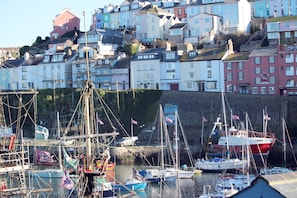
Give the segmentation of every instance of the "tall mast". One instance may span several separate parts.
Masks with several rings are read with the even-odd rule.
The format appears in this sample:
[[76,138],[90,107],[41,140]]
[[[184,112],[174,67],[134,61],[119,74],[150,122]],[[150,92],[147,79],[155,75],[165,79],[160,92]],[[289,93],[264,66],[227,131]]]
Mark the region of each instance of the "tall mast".
[[87,159],[86,163],[87,163],[85,168],[92,170],[93,168],[92,163],[91,144],[91,134],[90,115],[90,97],[92,96],[93,88],[92,84],[90,80],[89,64],[88,57],[88,53],[87,36],[86,27],[85,16],[85,12],[83,12],[84,20],[85,39],[85,43],[86,63],[86,67],[87,79],[85,83],[84,92],[84,113],[85,122],[86,142],[86,159]]

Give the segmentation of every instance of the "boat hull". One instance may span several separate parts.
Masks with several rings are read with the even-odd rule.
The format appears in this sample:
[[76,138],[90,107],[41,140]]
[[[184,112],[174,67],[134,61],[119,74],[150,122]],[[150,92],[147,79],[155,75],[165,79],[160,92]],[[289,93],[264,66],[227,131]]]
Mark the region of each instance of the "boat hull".
[[175,172],[162,170],[154,169],[146,169],[148,170],[143,170],[139,171],[139,174],[145,178],[148,182],[153,183],[160,183],[161,181],[166,182],[175,182],[177,178],[177,173]]
[[125,185],[119,184],[112,184],[113,188],[116,189],[120,190],[121,191],[133,190],[134,191],[141,191],[145,190],[145,189],[147,186],[148,182],[147,181],[144,181],[136,183],[124,184]]
[[205,172],[221,172],[227,170],[234,170],[239,169],[243,167],[247,164],[246,160],[235,159],[231,159],[215,158],[216,159],[208,160],[200,160],[195,163],[195,167]]

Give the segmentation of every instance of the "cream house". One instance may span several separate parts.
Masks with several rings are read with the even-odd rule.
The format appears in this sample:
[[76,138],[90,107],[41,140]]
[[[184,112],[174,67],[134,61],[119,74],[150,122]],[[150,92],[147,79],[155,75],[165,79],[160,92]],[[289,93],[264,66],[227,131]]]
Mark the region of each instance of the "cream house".
[[180,22],[180,20],[175,17],[174,14],[172,14],[164,10],[159,8],[156,6],[149,5],[141,9],[139,12],[136,16],[136,35],[137,39],[141,40],[149,38],[156,38],[164,40],[168,39],[169,35],[169,28],[176,23]]

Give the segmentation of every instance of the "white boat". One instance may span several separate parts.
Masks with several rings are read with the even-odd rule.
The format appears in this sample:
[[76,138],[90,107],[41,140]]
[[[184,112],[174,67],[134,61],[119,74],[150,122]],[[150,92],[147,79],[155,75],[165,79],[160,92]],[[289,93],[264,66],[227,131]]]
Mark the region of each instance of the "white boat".
[[225,159],[227,158],[219,158],[215,157],[213,158],[208,160],[204,160],[202,157],[201,161],[199,158],[198,160],[195,164],[195,166],[196,168],[206,172],[221,172],[227,170],[231,170],[240,169],[247,164],[246,160],[241,160],[237,158]]
[[278,167],[277,166],[270,168],[266,168],[260,169],[260,175],[265,175],[276,174],[280,174],[285,173],[292,172],[294,171],[290,169],[285,167]]
[[148,168],[149,169],[141,170],[140,169],[139,174],[143,176],[148,182],[155,183],[165,182],[169,182],[171,183],[176,181],[177,177],[177,173],[178,172],[169,170],[163,169],[164,170],[160,169]]
[[[160,104],[159,109],[159,114],[160,142],[161,152],[160,157],[161,161],[158,167],[159,168],[149,168],[142,170],[139,171],[139,174],[143,176],[146,180],[153,183],[168,182],[175,182],[177,178],[178,175],[176,170],[170,169],[165,168],[165,161],[164,148],[164,144],[163,139],[168,140],[168,136],[167,130],[166,123],[162,107]],[[169,149],[171,149],[171,146],[168,146]],[[165,132],[165,137],[164,135]],[[169,143],[168,141],[166,142]]]

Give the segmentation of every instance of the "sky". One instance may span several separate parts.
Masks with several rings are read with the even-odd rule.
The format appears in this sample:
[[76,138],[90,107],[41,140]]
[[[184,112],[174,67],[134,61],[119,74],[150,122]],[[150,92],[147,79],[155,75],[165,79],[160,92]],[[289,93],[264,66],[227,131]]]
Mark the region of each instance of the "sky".
[[125,0],[110,0],[106,1],[102,0],[10,0],[1,2],[0,21],[0,48],[5,47],[21,47],[25,45],[31,46],[39,35],[43,39],[48,36],[53,29],[53,19],[66,8],[69,8],[76,16],[80,18],[81,23],[80,25],[81,31],[84,31],[84,21],[83,12],[85,12],[86,30],[88,30],[91,23],[92,15],[97,8],[101,8],[110,3],[114,5],[119,5]]

